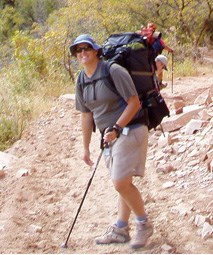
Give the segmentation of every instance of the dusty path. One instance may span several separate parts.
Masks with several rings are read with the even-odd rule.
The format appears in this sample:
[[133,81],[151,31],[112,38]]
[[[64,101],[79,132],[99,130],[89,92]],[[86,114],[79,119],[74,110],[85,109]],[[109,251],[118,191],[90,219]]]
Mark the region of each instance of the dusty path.
[[[203,240],[200,233],[201,229],[194,225],[194,218],[198,215],[208,216],[212,225],[213,211],[213,183],[210,174],[206,169],[204,162],[197,166],[190,172],[183,156],[166,154],[168,162],[179,162],[177,169],[186,174],[181,177],[174,173],[166,174],[156,173],[156,162],[161,159],[159,154],[161,149],[156,147],[157,140],[160,135],[159,131],[150,133],[149,151],[146,175],[142,180],[135,180],[143,195],[145,200],[147,211],[154,223],[155,230],[146,247],[135,252],[130,249],[127,244],[121,245],[98,246],[94,244],[94,238],[105,230],[116,219],[116,207],[117,197],[108,176],[108,172],[102,159],[99,166],[87,196],[69,242],[69,248],[64,250],[59,247],[65,240],[80,203],[86,187],[93,171],[81,161],[82,148],[81,141],[81,133],[79,122],[79,114],[75,111],[73,101],[59,100],[51,111],[43,115],[38,121],[33,123],[23,136],[8,152],[18,157],[6,171],[6,177],[0,180],[0,253],[92,253],[96,254],[107,253],[153,253],[198,253],[209,254],[213,252],[213,236]],[[174,95],[182,93],[189,105],[201,91],[213,86],[212,77],[190,77],[175,81]],[[99,137],[98,133],[93,136],[92,151],[94,162],[99,154]],[[23,168],[29,170],[28,176],[17,178],[17,171]],[[171,87],[162,92],[167,96],[168,103],[172,105]],[[173,181],[175,185],[167,189],[163,188],[163,184],[168,181]],[[196,140],[200,137],[201,133],[197,133]],[[133,217],[131,225],[133,231]],[[170,248],[166,248],[166,243]],[[211,136],[209,136],[212,145]]]

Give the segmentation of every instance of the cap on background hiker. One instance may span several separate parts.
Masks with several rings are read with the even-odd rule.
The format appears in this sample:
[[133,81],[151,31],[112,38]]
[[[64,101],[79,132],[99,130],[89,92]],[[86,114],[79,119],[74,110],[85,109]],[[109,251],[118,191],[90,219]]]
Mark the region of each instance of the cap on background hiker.
[[169,69],[167,69],[168,61],[168,60],[166,56],[162,55],[158,55],[155,59],[155,61],[159,61],[163,63],[164,65],[164,69],[167,70]]
[[90,45],[91,45],[94,50],[99,50],[99,53],[101,53],[101,51],[102,47],[95,42],[93,38],[89,35],[87,34],[83,34],[79,36],[74,40],[74,41],[72,45],[70,46],[70,50],[71,54],[75,56],[75,52],[76,48],[77,45],[82,43],[86,43]]

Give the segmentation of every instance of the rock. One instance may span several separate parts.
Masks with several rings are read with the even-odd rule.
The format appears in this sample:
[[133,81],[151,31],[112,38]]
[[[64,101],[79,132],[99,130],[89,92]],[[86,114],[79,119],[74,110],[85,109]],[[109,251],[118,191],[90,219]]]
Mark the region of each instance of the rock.
[[169,182],[165,182],[163,185],[163,189],[164,187],[165,189],[173,187],[175,184],[173,181],[167,181]]
[[198,226],[198,227],[203,225],[206,220],[206,217],[205,217],[201,215],[196,215],[194,221],[196,226]]
[[207,109],[204,109],[200,112],[199,112],[198,116],[199,115],[201,120],[205,121],[209,121],[211,117],[212,116],[208,113]]
[[208,151],[207,154],[207,158],[211,160],[212,158],[213,160],[213,149],[212,149]]
[[171,144],[171,137],[169,133],[168,132],[164,132],[166,133],[162,134],[158,140],[158,145],[161,149],[162,148],[166,146]]
[[188,166],[192,167],[193,166],[199,165],[200,161],[198,160],[192,160],[188,162],[187,165]]
[[189,206],[185,204],[182,203],[178,205],[171,208],[171,212],[175,214],[179,214],[180,216],[184,216],[189,215],[192,209],[192,206]]
[[5,172],[2,170],[0,170],[0,179],[3,179],[5,176]]
[[176,115],[183,113],[183,108],[178,108],[180,109],[175,110]]
[[185,107],[185,104],[183,100],[176,100],[174,103],[175,113],[178,114],[179,114],[183,112],[183,107]]
[[194,104],[203,105],[209,105],[212,101],[210,94],[210,90],[208,90],[210,89],[206,90],[200,95],[195,99]]
[[180,148],[179,146],[177,153],[178,151],[178,154],[184,153],[187,149],[188,148],[184,145],[183,144]]
[[189,121],[197,116],[199,112],[205,108],[205,106],[191,105],[183,108],[183,112],[182,114],[170,116],[167,120],[166,117],[162,122],[162,127],[164,131],[165,132],[169,132],[177,130],[186,125]]
[[5,230],[5,225],[6,221],[4,220],[0,220],[0,232]]
[[167,165],[164,165],[157,167],[156,172],[158,173],[162,173],[166,174],[172,171],[174,171],[174,169],[173,165],[169,164],[165,164]]
[[19,178],[23,176],[28,176],[29,172],[28,169],[25,169],[24,168],[20,169],[16,174],[16,177]]
[[212,236],[213,232],[213,226],[211,225],[207,222],[205,222],[202,229],[201,236],[202,234],[202,239],[206,239],[211,236]]
[[163,244],[161,247],[162,250],[168,253],[170,253],[174,250],[173,247],[167,244]]
[[12,163],[12,161],[16,159],[17,158],[13,155],[8,153],[2,152],[0,150],[0,169],[4,169],[2,168],[7,167]]
[[36,226],[38,225],[30,224],[32,225],[28,226],[28,232],[32,234],[39,233],[43,232],[42,231],[42,227],[40,226]]
[[209,212],[213,212],[213,200],[211,201],[210,201],[206,208],[206,211]]
[[194,132],[200,129],[202,125],[203,122],[201,120],[195,119],[191,119],[193,120],[190,120],[187,124],[185,128],[185,134],[191,135],[195,133]]

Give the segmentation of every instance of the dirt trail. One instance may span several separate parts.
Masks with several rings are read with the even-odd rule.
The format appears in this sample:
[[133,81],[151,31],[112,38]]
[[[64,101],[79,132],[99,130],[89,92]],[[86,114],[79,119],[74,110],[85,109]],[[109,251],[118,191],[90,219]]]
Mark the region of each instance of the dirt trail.
[[[0,253],[65,253],[70,254],[74,253],[99,254],[116,253],[120,254],[141,253],[155,254],[160,253],[194,253],[211,254],[213,250],[213,237],[202,239],[200,233],[200,229],[193,224],[194,218],[197,214],[206,215],[211,219],[213,212],[213,182],[203,163],[181,178],[171,174],[163,174],[156,173],[156,162],[160,149],[156,147],[157,140],[160,134],[158,130],[150,133],[149,150],[146,175],[143,179],[135,180],[143,195],[149,216],[154,222],[155,230],[146,247],[137,251],[130,250],[128,244],[120,245],[110,245],[98,246],[94,244],[94,238],[105,230],[116,219],[117,197],[102,159],[99,166],[69,241],[69,249],[60,249],[60,244],[65,241],[87,185],[93,170],[88,168],[81,159],[82,152],[81,135],[79,120],[79,113],[75,111],[73,100],[58,100],[54,108],[49,112],[40,117],[38,121],[32,123],[21,139],[7,151],[17,157],[6,171],[6,177],[0,180]],[[213,86],[213,77],[189,77],[174,81],[174,94],[171,93],[171,85],[162,92],[172,108],[172,97],[181,93],[188,104],[192,103],[197,95],[206,89]],[[99,136],[97,132],[93,137],[91,153],[95,162],[99,154]],[[24,168],[29,171],[28,176],[17,178],[17,171]],[[168,181],[172,181],[176,184],[168,189],[163,188],[163,184]],[[133,216],[131,222],[131,234],[134,228]],[[175,161],[172,155],[167,161]],[[165,248],[165,244],[169,245],[170,249]],[[180,157],[180,167],[184,170],[182,165]],[[178,208],[182,210],[178,213]]]

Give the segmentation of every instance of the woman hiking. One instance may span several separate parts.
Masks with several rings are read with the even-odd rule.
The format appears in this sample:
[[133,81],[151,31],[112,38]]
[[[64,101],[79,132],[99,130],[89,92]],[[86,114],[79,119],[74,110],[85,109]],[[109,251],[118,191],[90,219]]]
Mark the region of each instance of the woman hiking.
[[[136,249],[144,246],[153,232],[152,224],[148,219],[144,206],[144,202],[138,189],[133,183],[133,176],[144,176],[148,142],[148,130],[146,113],[141,107],[137,92],[130,76],[126,69],[114,63],[110,67],[110,75],[118,93],[115,93],[106,86],[106,80],[102,75],[106,63],[101,57],[101,47],[95,42],[91,36],[87,34],[83,34],[76,38],[70,48],[72,56],[75,56],[83,68],[81,74],[85,83],[91,84],[82,88],[78,78],[76,84],[76,109],[81,112],[81,120],[84,152],[83,159],[87,165],[92,166],[93,164],[90,153],[90,144],[94,123],[102,135],[102,139],[108,146],[104,149],[104,153],[106,164],[110,171],[110,175],[115,189],[118,193],[118,208],[117,219],[107,232],[95,239],[96,244],[124,243],[130,241],[131,248]],[[129,219],[132,211],[135,216],[135,234],[131,240],[129,230]],[[140,122],[133,122],[140,114]]]

